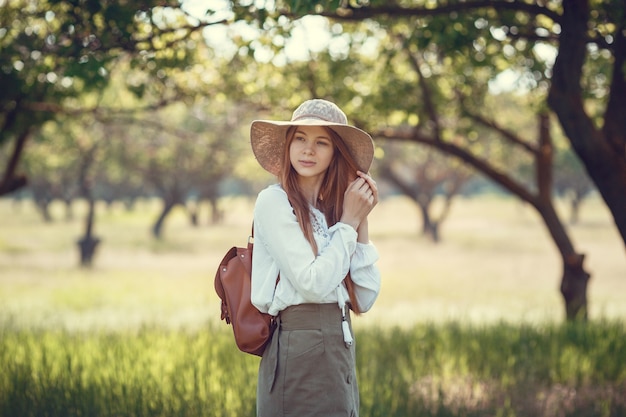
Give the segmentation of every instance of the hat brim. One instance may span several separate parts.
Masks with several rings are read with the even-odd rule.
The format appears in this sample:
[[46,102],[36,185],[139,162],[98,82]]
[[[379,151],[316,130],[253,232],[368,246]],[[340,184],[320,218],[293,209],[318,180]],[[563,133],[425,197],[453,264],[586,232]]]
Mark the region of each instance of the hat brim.
[[264,169],[277,176],[280,174],[287,131],[291,126],[325,126],[336,132],[344,141],[357,165],[361,171],[367,173],[371,166],[374,154],[374,145],[371,136],[366,132],[354,126],[314,119],[305,119],[296,121],[280,121],[256,120],[252,122],[250,135],[252,150],[258,162]]

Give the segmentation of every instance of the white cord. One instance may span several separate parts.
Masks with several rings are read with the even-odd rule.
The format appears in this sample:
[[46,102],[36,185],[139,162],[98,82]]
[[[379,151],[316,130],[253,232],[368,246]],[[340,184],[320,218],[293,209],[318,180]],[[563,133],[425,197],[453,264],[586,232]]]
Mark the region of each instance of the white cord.
[[353,343],[353,339],[347,319],[346,312],[346,301],[343,295],[342,289],[343,285],[339,285],[337,288],[337,292],[338,304],[342,314],[342,330],[344,342],[346,347],[350,347]]

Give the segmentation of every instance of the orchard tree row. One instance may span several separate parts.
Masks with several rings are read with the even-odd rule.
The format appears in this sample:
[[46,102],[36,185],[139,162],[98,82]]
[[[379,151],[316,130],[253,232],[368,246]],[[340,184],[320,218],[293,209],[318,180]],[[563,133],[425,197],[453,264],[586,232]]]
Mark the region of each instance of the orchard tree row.
[[[586,318],[589,273],[553,204],[559,173],[577,162],[561,164],[574,153],[612,214],[616,227],[626,244],[626,47],[626,6],[622,0],[485,1],[481,0],[343,1],[211,2],[212,8],[171,0],[115,4],[98,0],[46,1],[15,0],[0,9],[0,74],[3,93],[0,97],[0,151],[6,161],[0,179],[0,196],[26,186],[27,144],[39,141],[55,155],[64,147],[75,154],[78,166],[72,175],[81,195],[92,202],[98,171],[116,172],[130,184],[134,174],[159,192],[164,201],[164,212],[191,188],[207,181],[193,174],[195,163],[219,166],[224,154],[239,152],[239,141],[217,138],[225,133],[230,138],[253,117],[287,117],[297,104],[308,97],[329,98],[341,104],[351,121],[373,134],[378,146],[377,161],[381,173],[424,208],[433,189],[426,180],[440,180],[447,175],[426,175],[433,165],[428,148],[451,159],[455,179],[446,185],[452,197],[468,174],[468,167],[537,209],[562,260],[561,290],[568,319]],[[392,142],[412,142],[415,156],[393,158]],[[160,176],[161,167],[189,164],[190,178],[182,174]],[[97,163],[116,151],[132,162]],[[189,146],[204,135],[211,145]],[[198,116],[197,112],[216,118],[210,121]],[[206,156],[194,154],[204,148]]]

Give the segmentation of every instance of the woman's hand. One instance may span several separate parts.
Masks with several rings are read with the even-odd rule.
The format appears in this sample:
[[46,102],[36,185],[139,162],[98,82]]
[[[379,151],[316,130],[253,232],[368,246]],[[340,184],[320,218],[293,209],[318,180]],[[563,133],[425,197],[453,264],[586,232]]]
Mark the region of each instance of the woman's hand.
[[357,231],[360,225],[378,202],[378,192],[376,182],[367,174],[357,171],[357,178],[349,184],[344,194],[343,213],[340,221],[349,224]]

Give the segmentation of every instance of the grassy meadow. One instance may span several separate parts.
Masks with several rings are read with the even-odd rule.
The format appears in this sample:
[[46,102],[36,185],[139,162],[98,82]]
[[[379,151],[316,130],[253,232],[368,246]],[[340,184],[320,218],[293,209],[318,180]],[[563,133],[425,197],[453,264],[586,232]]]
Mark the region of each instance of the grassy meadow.
[[[381,202],[370,218],[370,235],[379,250],[384,285],[374,309],[355,321],[363,416],[626,416],[626,302],[626,252],[605,208],[596,198],[584,203],[579,224],[568,227],[577,250],[586,254],[586,268],[592,275],[589,290],[591,322],[586,324],[563,324],[563,305],[558,291],[561,269],[558,254],[533,210],[507,197],[487,196],[457,200],[441,232],[442,242],[436,246],[420,236],[418,210],[406,199],[395,197]],[[140,201],[132,212],[119,205],[97,207],[95,234],[103,240],[91,269],[79,269],[76,242],[83,230],[84,206],[76,204],[74,220],[65,220],[64,206],[56,204],[51,208],[55,221],[46,225],[28,200],[18,203],[5,199],[0,202],[0,416],[253,416],[258,359],[236,351],[229,328],[219,320],[219,305],[212,286],[215,268],[228,246],[245,243],[250,228],[252,200],[226,199],[221,203],[227,211],[223,224],[208,225],[206,211],[199,227],[191,227],[183,210],[176,210],[167,221],[162,241],[153,240],[149,230],[160,209],[155,201]]]

